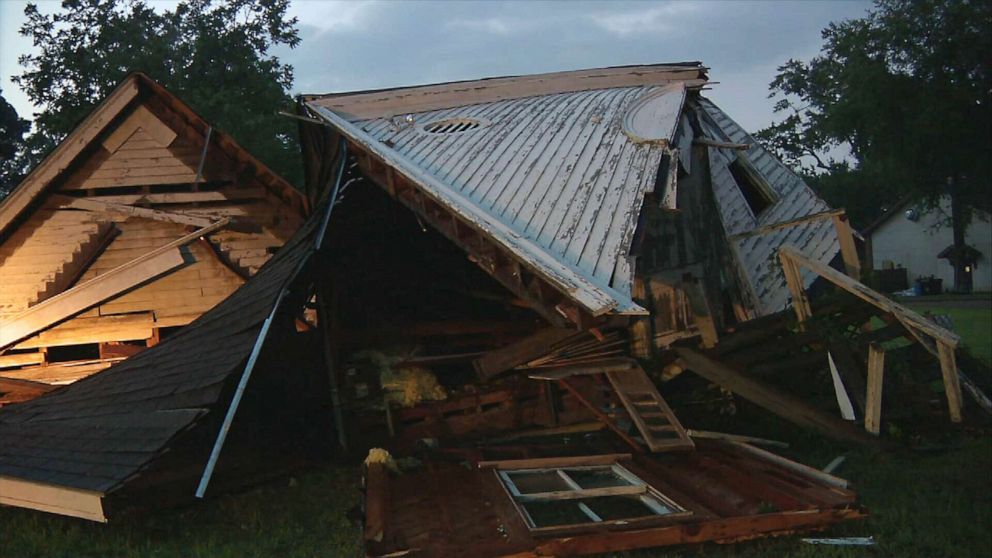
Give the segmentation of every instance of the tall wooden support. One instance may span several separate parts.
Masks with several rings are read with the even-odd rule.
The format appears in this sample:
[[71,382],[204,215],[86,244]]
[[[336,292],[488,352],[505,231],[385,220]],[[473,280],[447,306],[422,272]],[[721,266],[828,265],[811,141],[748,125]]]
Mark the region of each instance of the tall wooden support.
[[779,255],[785,278],[793,300],[793,307],[797,317],[797,321],[801,324],[812,316],[812,312],[811,305],[802,282],[802,276],[798,265],[784,253],[780,251]]
[[950,418],[952,422],[961,422],[962,418],[961,412],[962,394],[956,364],[954,347],[943,341],[937,340],[938,354],[946,395],[948,402]]
[[884,363],[885,353],[883,347],[872,342],[869,346],[868,361],[868,374],[865,416],[865,430],[877,436],[880,432],[880,423],[883,385]]
[[856,280],[860,280],[860,262],[854,240],[853,233],[850,223],[846,214],[840,213],[832,216],[832,219],[840,246],[842,257],[847,275]]

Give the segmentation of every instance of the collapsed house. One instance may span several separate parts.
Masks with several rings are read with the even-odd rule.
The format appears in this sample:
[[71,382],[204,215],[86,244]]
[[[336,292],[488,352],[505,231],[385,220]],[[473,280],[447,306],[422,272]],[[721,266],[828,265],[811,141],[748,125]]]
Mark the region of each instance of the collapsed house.
[[[369,556],[563,556],[704,541],[730,541],[811,529],[865,515],[846,481],[754,447],[755,439],[695,431],[683,425],[660,391],[658,379],[690,370],[795,423],[851,443],[877,444],[882,361],[875,341],[892,334],[915,337],[939,356],[952,420],[960,420],[961,389],[954,354],[957,337],[858,283],[859,263],[847,221],[702,94],[708,79],[702,64],[687,63],[588,70],[300,98],[298,110],[309,201],[314,211],[294,236],[244,286],[184,329],[134,357],[57,391],[0,411],[0,502],[100,520],[243,481],[263,455],[297,454],[305,424],[332,423],[341,452],[387,447],[370,453],[365,475],[364,539]],[[867,386],[844,368],[866,429],[773,388],[745,372],[789,351],[827,361],[817,319],[838,314],[809,293],[833,284],[871,306],[843,317],[856,327],[875,315],[888,319],[884,330],[863,332],[868,358]],[[830,354],[852,344],[860,351],[862,337],[837,341]],[[318,328],[304,327],[313,309]]]

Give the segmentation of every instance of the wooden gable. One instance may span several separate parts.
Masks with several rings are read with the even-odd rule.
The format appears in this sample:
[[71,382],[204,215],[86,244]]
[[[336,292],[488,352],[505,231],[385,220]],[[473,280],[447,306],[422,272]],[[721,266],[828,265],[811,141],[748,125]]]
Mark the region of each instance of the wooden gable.
[[[131,76],[75,131],[0,206],[0,377],[60,384],[76,381],[157,342],[164,329],[186,325],[226,298],[262,267],[296,230],[304,219],[305,199],[221,132],[212,128],[171,94],[141,75]],[[159,252],[153,268],[146,258]]]

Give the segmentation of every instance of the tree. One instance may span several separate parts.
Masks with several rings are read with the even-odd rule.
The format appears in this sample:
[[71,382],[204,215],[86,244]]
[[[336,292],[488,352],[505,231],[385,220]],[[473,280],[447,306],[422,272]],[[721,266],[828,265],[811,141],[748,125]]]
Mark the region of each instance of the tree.
[[[980,0],[878,0],[865,17],[831,24],[822,32],[824,42],[820,54],[808,62],[790,60],[781,67],[770,88],[784,119],[757,134],[786,160],[819,178],[820,186],[845,199],[863,204],[857,211],[862,225],[881,211],[880,199],[893,203],[906,196],[935,205],[943,194],[952,195],[955,252],[963,251],[963,238],[971,207],[989,208],[990,163],[992,148],[992,77],[989,67],[992,50],[992,3]],[[849,149],[852,165],[829,154]],[[963,262],[955,267],[963,277]]]
[[18,184],[23,174],[22,156],[24,145],[24,136],[28,131],[30,126],[29,122],[20,118],[14,107],[7,102],[0,89],[0,201],[4,198],[14,186]]
[[29,150],[36,160],[65,137],[122,78],[135,71],[144,72],[184,100],[205,119],[231,135],[249,151],[292,183],[299,183],[301,172],[295,122],[276,113],[293,105],[289,91],[293,81],[293,69],[270,53],[275,45],[296,46],[299,42],[295,19],[285,18],[289,0],[184,0],[174,10],[157,12],[140,0],[62,0],[62,10],[49,16],[41,13],[33,3],[24,8],[27,19],[20,33],[32,39],[39,53],[20,57],[19,62],[27,70],[13,79],[41,110],[35,121],[35,131],[28,140]]

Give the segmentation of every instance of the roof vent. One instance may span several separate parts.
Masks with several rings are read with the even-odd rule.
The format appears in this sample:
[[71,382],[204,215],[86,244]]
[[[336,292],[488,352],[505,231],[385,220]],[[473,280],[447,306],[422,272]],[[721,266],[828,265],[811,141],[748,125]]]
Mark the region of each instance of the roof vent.
[[453,134],[465,132],[477,129],[486,125],[486,122],[479,120],[467,118],[453,118],[434,121],[424,124],[422,128],[425,132],[433,134]]

